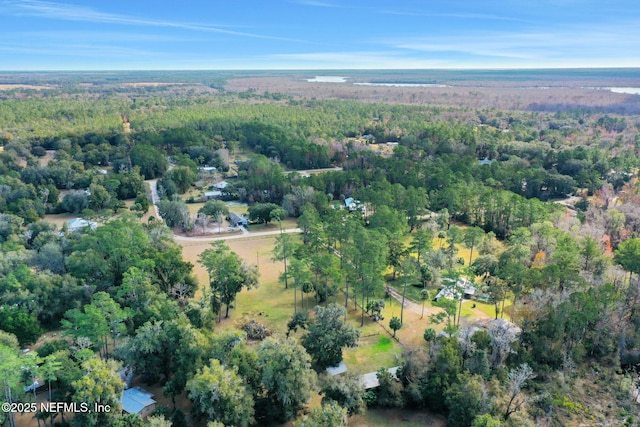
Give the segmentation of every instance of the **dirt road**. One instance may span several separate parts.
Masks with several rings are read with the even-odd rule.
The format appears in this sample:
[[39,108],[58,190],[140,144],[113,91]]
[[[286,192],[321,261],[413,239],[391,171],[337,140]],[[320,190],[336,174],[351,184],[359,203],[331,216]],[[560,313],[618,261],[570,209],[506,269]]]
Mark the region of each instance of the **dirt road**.
[[[211,237],[190,237],[178,235],[174,234],[173,236],[175,241],[198,242],[208,242],[222,240],[249,239],[255,237],[270,236],[274,235],[278,235],[282,232],[279,230],[271,230],[273,231],[253,232],[249,232],[241,234],[227,235],[223,236]],[[300,233],[303,231],[299,228],[292,228],[283,230],[284,233]]]
[[[416,303],[412,301],[407,298],[405,298],[404,308],[409,310],[417,314],[422,315],[422,305]],[[402,294],[391,288],[387,287],[386,289],[390,295],[400,303],[402,303]],[[438,308],[428,307],[425,306],[424,311],[425,316],[436,313],[437,312],[442,310]]]

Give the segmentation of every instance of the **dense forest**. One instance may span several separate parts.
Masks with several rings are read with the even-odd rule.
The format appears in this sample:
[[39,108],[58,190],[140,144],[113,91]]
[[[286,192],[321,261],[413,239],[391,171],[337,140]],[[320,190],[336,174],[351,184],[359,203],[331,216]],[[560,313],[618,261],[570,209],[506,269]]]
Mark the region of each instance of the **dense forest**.
[[[640,116],[577,107],[546,111],[335,99],[329,95],[310,98],[284,92],[224,89],[231,75],[210,76],[205,84],[174,76],[170,85],[132,87],[110,77],[93,86],[78,84],[72,74],[48,89],[15,88],[0,93],[0,401],[29,403],[39,398],[28,387],[37,379],[52,401],[107,404],[119,409],[124,384],[118,372],[129,372],[145,384],[158,386],[173,403],[146,419],[120,412],[74,414],[37,412],[37,425],[194,425],[235,426],[264,425],[339,426],[370,408],[399,408],[442,414],[451,426],[637,425],[640,352],[640,184]],[[238,295],[261,285],[260,269],[219,240],[188,262],[174,234],[192,231],[206,219],[220,223],[229,207],[220,201],[208,201],[195,217],[185,204],[204,192],[203,169],[212,167],[227,184],[220,198],[248,204],[248,218],[255,224],[279,224],[272,257],[283,265],[282,286],[294,291],[286,334],[271,333],[258,320],[233,329],[223,322],[238,305]],[[380,369],[377,389],[367,390],[352,376],[330,377],[324,370],[341,362],[344,350],[357,347],[366,320],[402,333],[405,305],[398,316],[382,318],[392,291],[428,310],[428,326],[420,331],[420,346],[403,344],[396,376]],[[491,322],[461,321],[463,297],[435,299],[438,291],[463,279],[474,283],[481,302],[494,310]],[[54,225],[48,218],[68,213],[96,223],[79,231]],[[302,232],[299,237],[284,231],[284,220],[294,218]],[[0,412],[0,425],[16,426],[16,415]],[[157,183],[159,219],[154,217],[151,184]],[[208,281],[197,280],[194,262],[206,269]],[[23,77],[21,83],[36,84],[41,76]],[[322,405],[308,406],[311,397],[321,395]],[[384,368],[374,358],[366,362],[373,369]]]

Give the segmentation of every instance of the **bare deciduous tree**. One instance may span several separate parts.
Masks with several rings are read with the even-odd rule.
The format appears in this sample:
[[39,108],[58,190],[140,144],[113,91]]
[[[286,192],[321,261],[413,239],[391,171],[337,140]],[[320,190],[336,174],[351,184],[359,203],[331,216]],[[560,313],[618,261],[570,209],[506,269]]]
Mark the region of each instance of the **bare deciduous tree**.
[[492,346],[492,367],[496,368],[502,364],[508,353],[512,352],[511,344],[516,341],[520,333],[520,329],[511,323],[503,319],[494,322],[493,326],[488,331],[491,338]]
[[536,377],[536,375],[528,364],[524,363],[515,368],[510,370],[507,377],[507,391],[509,395],[509,400],[505,412],[503,416],[504,420],[507,420],[511,414],[518,411],[528,400],[527,398],[521,395],[521,390],[526,386],[526,381]]

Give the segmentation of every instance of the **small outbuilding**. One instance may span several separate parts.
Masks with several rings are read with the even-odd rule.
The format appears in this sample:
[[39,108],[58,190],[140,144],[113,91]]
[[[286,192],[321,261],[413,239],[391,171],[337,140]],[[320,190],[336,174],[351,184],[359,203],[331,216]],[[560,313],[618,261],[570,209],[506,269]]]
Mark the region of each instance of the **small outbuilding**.
[[154,412],[156,407],[156,401],[152,398],[155,395],[138,386],[128,389],[123,392],[121,400],[123,411],[130,414],[137,414],[144,418],[145,418]]
[[348,369],[344,361],[342,361],[336,366],[326,368],[326,372],[330,375],[333,376],[341,374],[347,372]]
[[245,216],[234,212],[230,212],[229,215],[229,220],[230,224],[234,227],[241,226],[247,226],[248,224],[248,218]]
[[[366,390],[378,387],[380,384],[377,374],[378,374],[378,370],[374,372],[371,372],[360,376],[359,379],[360,382]],[[389,368],[386,370],[396,379],[398,379],[397,372],[400,366]]]

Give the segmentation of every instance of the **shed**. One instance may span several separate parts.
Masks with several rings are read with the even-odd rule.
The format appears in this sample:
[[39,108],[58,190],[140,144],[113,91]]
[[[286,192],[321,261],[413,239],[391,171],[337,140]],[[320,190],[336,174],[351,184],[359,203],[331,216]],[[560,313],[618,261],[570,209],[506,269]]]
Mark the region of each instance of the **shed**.
[[[371,372],[360,376],[359,379],[360,383],[364,386],[365,390],[370,390],[368,389],[379,387],[379,380],[377,376],[378,371],[374,371],[376,372]],[[400,366],[389,368],[387,370],[394,378],[398,379],[397,372]]]
[[130,414],[137,414],[144,418],[154,412],[156,405],[156,401],[152,398],[154,395],[140,387],[136,386],[128,389],[123,392],[121,400],[123,411]]
[[336,366],[326,368],[327,373],[332,376],[338,375],[347,372],[348,369],[345,364],[343,360]]

